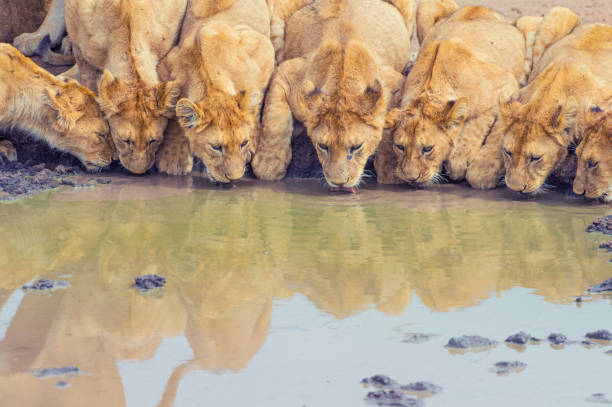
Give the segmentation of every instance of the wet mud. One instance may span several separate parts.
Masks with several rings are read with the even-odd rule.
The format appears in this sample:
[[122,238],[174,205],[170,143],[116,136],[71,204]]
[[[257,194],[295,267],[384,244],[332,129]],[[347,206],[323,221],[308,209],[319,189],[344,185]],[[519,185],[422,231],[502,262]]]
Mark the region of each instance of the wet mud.
[[507,375],[511,373],[517,373],[522,371],[526,369],[527,364],[519,361],[501,361],[494,364],[494,370],[497,375]]
[[29,285],[23,285],[22,288],[23,290],[46,291],[52,291],[58,289],[70,287],[70,283],[64,280],[51,280],[43,278]]

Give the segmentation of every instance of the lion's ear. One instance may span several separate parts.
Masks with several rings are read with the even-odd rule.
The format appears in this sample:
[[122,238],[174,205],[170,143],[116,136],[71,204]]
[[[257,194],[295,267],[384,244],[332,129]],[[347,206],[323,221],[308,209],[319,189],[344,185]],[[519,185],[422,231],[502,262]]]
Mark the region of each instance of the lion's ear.
[[583,122],[584,124],[580,130],[580,132],[584,132],[586,130],[590,128],[598,122],[606,115],[606,112],[600,107],[596,105],[592,105],[588,100],[584,100],[584,107],[583,116],[584,118]]
[[468,115],[468,104],[467,99],[463,97],[455,101],[451,101],[447,103],[446,124],[450,127],[454,127],[462,124],[466,119]]
[[325,101],[325,96],[318,87],[315,86],[313,82],[306,80],[299,89],[298,98],[298,106],[305,114],[307,120],[310,120],[322,113],[323,108]]
[[558,133],[564,133],[569,134],[574,127],[577,121],[578,112],[579,106],[576,100],[572,96],[567,101],[565,105],[560,105],[553,115],[551,122],[551,130],[552,130]]
[[509,123],[512,119],[512,117],[520,105],[520,103],[512,98],[502,94],[499,98],[498,103],[498,115],[503,123]]
[[166,82],[156,85],[154,89],[154,93],[156,100],[156,106],[155,113],[159,116],[170,118],[174,118],[176,103],[180,95],[181,89],[177,82],[171,81],[173,82]]
[[98,85],[99,94],[98,101],[99,104],[104,113],[108,116],[116,114],[120,112],[120,105],[129,98],[130,92],[130,87],[122,81],[114,77],[108,70],[104,70],[103,74],[100,79]]
[[261,91],[256,90],[246,92],[248,91],[240,91],[237,96],[237,101],[240,108],[243,112],[253,114],[257,112],[262,99]]
[[197,105],[188,99],[182,98],[176,105],[176,115],[180,124],[185,130],[189,130],[207,126],[211,122]]
[[374,83],[366,87],[364,92],[356,98],[357,103],[354,110],[363,117],[366,116],[370,116],[376,113],[382,106],[384,102],[383,91],[382,84],[377,78]]
[[66,132],[73,128],[76,122],[83,114],[74,106],[73,97],[72,97],[69,90],[65,91],[58,90],[58,91],[46,89],[43,97],[45,105],[51,113],[54,120],[53,127],[60,132]]
[[394,108],[387,112],[385,119],[385,129],[390,129],[395,127],[398,121],[401,114],[401,110],[398,108]]

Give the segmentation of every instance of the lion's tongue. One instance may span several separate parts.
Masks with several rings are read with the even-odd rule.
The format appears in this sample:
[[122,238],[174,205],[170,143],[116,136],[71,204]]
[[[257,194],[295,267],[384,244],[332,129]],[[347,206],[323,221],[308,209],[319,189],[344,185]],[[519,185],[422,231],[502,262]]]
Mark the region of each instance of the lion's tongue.
[[330,190],[330,192],[341,192],[353,194],[356,194],[356,192],[355,188],[351,187],[352,188],[338,187],[331,187]]

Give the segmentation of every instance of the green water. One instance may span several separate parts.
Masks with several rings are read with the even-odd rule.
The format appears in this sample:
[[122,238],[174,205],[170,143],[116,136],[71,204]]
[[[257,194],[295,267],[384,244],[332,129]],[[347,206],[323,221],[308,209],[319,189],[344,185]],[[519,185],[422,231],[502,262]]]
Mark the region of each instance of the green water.
[[[454,185],[424,192],[395,188],[364,189],[357,195],[327,195],[318,184],[303,181],[276,185],[247,183],[231,190],[216,189],[198,180],[176,184],[164,179],[133,179],[90,190],[54,192],[0,207],[0,397],[10,406],[107,406],[303,406],[365,406],[360,378],[383,372],[402,382],[428,380],[444,387],[444,392],[426,400],[426,406],[471,405],[510,405],[519,396],[530,405],[582,405],[590,394],[601,392],[612,398],[612,358],[604,353],[612,347],[569,345],[558,351],[544,344],[517,351],[502,344],[484,353],[452,355],[443,346],[452,335],[478,334],[499,340],[524,329],[541,338],[558,331],[577,341],[588,331],[612,327],[610,298],[588,298],[578,307],[573,300],[589,286],[612,277],[609,256],[596,248],[606,237],[583,232],[593,220],[611,212],[610,208],[552,194],[540,200],[520,201],[506,191],[479,193]],[[135,276],[152,272],[167,277],[167,287],[155,296],[142,296],[129,288]],[[48,294],[24,293],[18,287],[38,277],[59,278],[69,280],[71,287]],[[30,370],[75,365],[88,374],[60,379],[35,379]],[[523,372],[500,378],[489,370],[498,360],[522,360],[530,366]],[[438,334],[432,341],[416,345],[401,341],[408,331]],[[53,387],[58,380],[68,380],[70,388]],[[137,191],[159,191],[141,200]]]

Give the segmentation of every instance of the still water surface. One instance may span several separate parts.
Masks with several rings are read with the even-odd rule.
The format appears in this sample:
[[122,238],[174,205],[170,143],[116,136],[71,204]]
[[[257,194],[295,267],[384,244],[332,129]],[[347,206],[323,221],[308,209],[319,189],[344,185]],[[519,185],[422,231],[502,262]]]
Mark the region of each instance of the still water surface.
[[[555,350],[545,342],[517,350],[502,344],[507,336],[522,330],[540,338],[556,331],[580,341],[586,332],[612,328],[611,297],[595,297],[578,304],[573,301],[587,287],[612,277],[610,255],[596,249],[606,236],[583,232],[594,219],[612,212],[609,207],[572,200],[554,192],[534,201],[521,201],[505,190],[479,193],[457,185],[423,191],[376,187],[351,195],[328,195],[317,182],[296,181],[274,184],[247,182],[231,190],[214,188],[199,178],[127,178],[117,177],[111,185],[81,190],[61,190],[0,207],[0,406],[116,406],[120,407],[189,406],[365,406],[361,378],[385,373],[402,384],[424,379],[443,387],[443,392],[425,400],[426,406],[582,406],[593,393],[603,393],[612,400],[612,356],[605,354],[612,346],[583,347],[580,343]],[[443,347],[451,336],[478,334],[503,342],[495,347],[479,353],[453,354]],[[147,273],[164,275],[169,283],[159,295],[142,295],[129,288],[135,276]],[[38,277],[67,279],[72,287],[45,294],[24,292],[18,287]],[[38,380],[31,370],[74,365],[87,373],[76,377]],[[504,360],[528,363],[525,371],[501,377],[492,372],[493,363]],[[402,341],[409,332],[438,335],[419,345]],[[58,380],[68,381],[70,388],[53,387]]]

